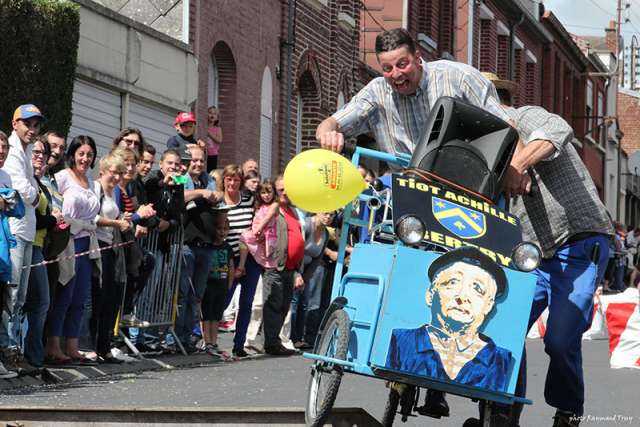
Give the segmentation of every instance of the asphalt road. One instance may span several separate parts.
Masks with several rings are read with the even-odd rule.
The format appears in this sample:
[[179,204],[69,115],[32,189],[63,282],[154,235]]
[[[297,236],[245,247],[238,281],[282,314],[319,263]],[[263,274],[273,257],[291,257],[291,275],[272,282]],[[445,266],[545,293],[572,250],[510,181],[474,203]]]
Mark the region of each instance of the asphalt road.
[[[298,356],[288,358],[266,358],[181,370],[143,373],[123,379],[103,381],[77,386],[33,390],[17,395],[0,396],[0,405],[20,406],[89,407],[108,407],[112,406],[137,407],[304,407],[310,362]],[[581,425],[640,425],[640,406],[637,399],[640,381],[640,371],[631,369],[612,370],[608,366],[608,345],[606,341],[585,341],[583,345],[587,390],[585,419]],[[534,402],[534,406],[525,408],[521,426],[550,426],[553,410],[544,403],[543,390],[547,359],[540,340],[529,340],[527,345],[529,361],[529,396]],[[382,414],[388,393],[382,381],[354,375],[345,375],[339,393],[336,406],[363,408],[378,419]],[[440,421],[423,417],[410,419],[406,424],[395,423],[410,426],[461,426],[465,419],[476,414],[476,405],[465,399],[450,396],[451,417]]]

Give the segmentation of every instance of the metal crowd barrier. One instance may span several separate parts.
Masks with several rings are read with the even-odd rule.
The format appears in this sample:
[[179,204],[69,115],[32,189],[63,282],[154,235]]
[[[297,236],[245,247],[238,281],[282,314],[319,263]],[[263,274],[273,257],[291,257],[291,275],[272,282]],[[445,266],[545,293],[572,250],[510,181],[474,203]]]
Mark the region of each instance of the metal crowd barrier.
[[[153,254],[155,265],[147,280],[146,285],[137,299],[134,309],[135,316],[139,319],[149,322],[148,328],[157,328],[161,331],[166,327],[166,332],[173,336],[175,342],[182,353],[186,355],[185,349],[177,336],[174,327],[177,311],[177,299],[181,277],[183,242],[183,227],[181,225],[168,233],[167,240],[168,252],[163,251],[161,243],[161,233],[156,230],[150,230],[147,236],[140,240],[140,244],[143,249]],[[119,324],[120,332],[127,346],[137,356],[141,356],[140,352],[123,331],[123,326]],[[138,338],[144,340],[144,328],[140,328],[140,333]]]

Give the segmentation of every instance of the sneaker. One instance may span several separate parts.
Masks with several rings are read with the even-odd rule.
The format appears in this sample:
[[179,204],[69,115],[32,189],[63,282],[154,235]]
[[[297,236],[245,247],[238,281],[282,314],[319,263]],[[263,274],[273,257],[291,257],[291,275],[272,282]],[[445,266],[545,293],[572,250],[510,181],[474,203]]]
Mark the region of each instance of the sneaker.
[[442,417],[449,417],[450,411],[444,392],[428,389],[426,395],[425,399],[424,406],[417,408],[417,411],[422,415],[433,417],[438,419]]
[[4,365],[5,369],[18,373],[20,371],[22,363],[24,359],[18,349],[5,348],[0,351],[0,359]]
[[16,372],[7,370],[2,363],[1,361],[0,364],[0,379],[8,379],[15,378],[19,375]]
[[121,322],[120,320],[120,325],[124,327],[147,328],[150,326],[150,322],[143,320],[138,319],[134,314],[130,314],[122,317]]
[[228,360],[229,356],[226,352],[222,351],[219,347],[218,344],[208,344],[207,343],[205,352],[211,356],[224,360]]
[[582,417],[577,415],[574,413],[569,411],[565,411],[558,409],[555,414],[553,418],[554,421],[552,427],[578,427],[580,423]]
[[264,353],[264,349],[256,344],[257,345],[247,345],[245,346],[245,350],[248,350],[254,352],[258,354],[262,354]]
[[244,349],[240,349],[238,350],[233,350],[232,353],[234,357],[239,358],[244,358],[249,357],[249,355]]
[[277,345],[271,346],[265,346],[265,352],[270,355],[277,356],[290,356],[296,353],[296,351],[294,350],[289,349],[280,344]]
[[294,347],[299,350],[305,350],[312,349],[313,347],[313,345],[306,343],[308,342],[303,341],[299,341],[295,343],[294,342]]
[[126,363],[136,363],[141,361],[140,359],[131,356],[117,348],[112,348],[109,355],[108,356]]

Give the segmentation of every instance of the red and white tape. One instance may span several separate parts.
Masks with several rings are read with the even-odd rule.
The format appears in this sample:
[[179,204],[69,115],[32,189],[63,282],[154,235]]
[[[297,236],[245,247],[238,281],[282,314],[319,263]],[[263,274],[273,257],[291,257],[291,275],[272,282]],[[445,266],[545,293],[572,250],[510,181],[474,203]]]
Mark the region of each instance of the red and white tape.
[[134,243],[134,241],[128,241],[107,246],[96,249],[86,251],[72,255],[57,258],[53,260],[43,261],[42,262],[22,267],[24,269],[47,265],[75,258],[80,257],[94,253],[100,252],[105,250],[117,248],[127,246]]

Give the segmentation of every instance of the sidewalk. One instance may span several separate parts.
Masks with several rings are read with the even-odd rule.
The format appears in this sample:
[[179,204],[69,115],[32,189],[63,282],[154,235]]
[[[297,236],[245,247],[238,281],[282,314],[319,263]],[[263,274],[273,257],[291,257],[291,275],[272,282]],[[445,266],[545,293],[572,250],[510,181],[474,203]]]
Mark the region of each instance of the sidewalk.
[[[25,389],[46,386],[55,386],[79,382],[83,382],[150,371],[182,369],[219,364],[239,363],[248,360],[266,357],[264,354],[253,354],[246,358],[239,360],[225,360],[202,353],[196,353],[185,356],[178,353],[174,354],[148,356],[143,359],[120,364],[105,364],[94,366],[72,366],[61,368],[44,368],[41,374],[37,376],[26,375],[10,379],[0,380],[0,394],[23,393]],[[219,337],[219,343],[222,349],[231,354],[233,333],[221,333]]]

